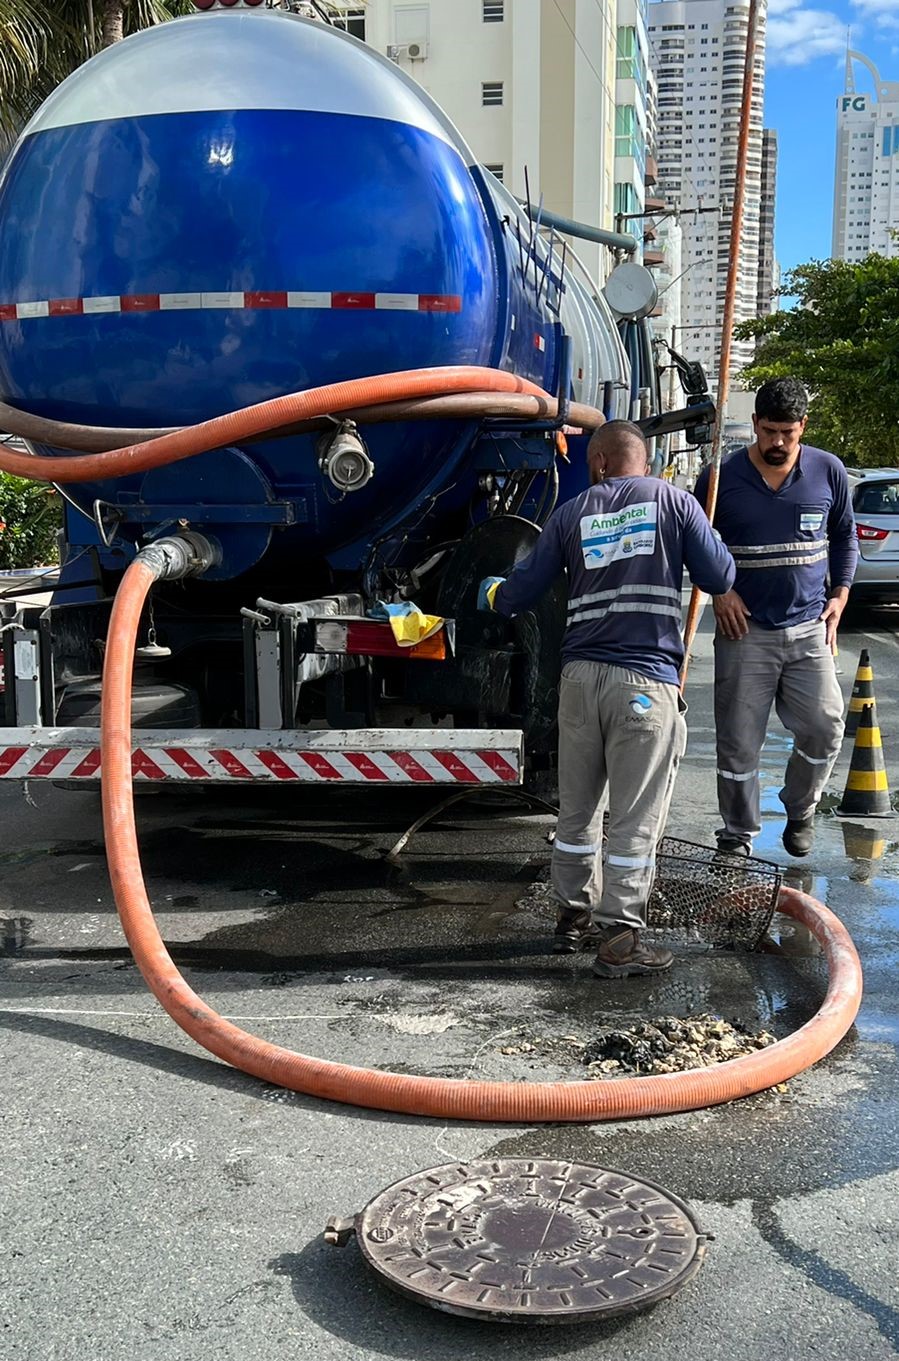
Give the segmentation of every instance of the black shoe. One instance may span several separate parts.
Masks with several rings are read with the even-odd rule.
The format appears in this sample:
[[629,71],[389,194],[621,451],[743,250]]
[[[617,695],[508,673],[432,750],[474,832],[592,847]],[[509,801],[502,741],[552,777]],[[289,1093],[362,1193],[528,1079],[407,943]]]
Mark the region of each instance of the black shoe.
[[751,856],[751,843],[743,841],[731,836],[719,834],[716,839],[718,853],[722,856],[747,858]]
[[814,813],[803,819],[788,819],[782,837],[784,847],[789,854],[795,857],[803,857],[809,854],[813,844],[814,836]]
[[613,978],[660,973],[670,968],[673,962],[673,956],[669,950],[651,948],[642,943],[638,930],[622,925],[617,925],[602,930],[600,937],[601,942],[592,969],[594,976],[601,978]]
[[586,910],[580,910],[567,907],[559,907],[553,940],[553,953],[574,953],[595,942],[595,934],[590,915]]

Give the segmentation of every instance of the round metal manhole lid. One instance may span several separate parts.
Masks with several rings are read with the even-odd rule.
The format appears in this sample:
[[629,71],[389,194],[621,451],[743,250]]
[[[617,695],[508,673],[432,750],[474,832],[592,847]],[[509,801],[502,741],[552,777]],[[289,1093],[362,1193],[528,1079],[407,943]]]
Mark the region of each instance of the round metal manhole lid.
[[356,1221],[357,1240],[367,1261],[392,1289],[433,1308],[486,1320],[557,1323],[600,1319],[649,1307],[682,1287],[699,1269],[707,1241],[687,1204],[651,1182],[590,1164],[555,1160],[506,1159],[435,1167],[398,1182],[373,1199]]

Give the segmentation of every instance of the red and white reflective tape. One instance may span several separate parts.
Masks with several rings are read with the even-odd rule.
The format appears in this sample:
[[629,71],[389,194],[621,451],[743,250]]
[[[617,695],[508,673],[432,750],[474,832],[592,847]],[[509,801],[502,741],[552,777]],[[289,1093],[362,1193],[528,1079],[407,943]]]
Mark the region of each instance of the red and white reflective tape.
[[[136,781],[266,782],[438,784],[519,784],[521,777],[520,752],[514,748],[503,750],[485,749],[346,750],[248,747],[211,749],[144,743],[133,751],[132,770]],[[0,747],[0,778],[14,779],[99,780],[101,760],[99,746],[23,745]]]
[[219,292],[194,292],[93,296],[20,302],[0,303],[0,322],[114,313],[138,313],[186,310],[278,310],[301,309],[326,310],[383,310],[434,313],[459,313],[462,309],[461,295],[359,291],[347,292],[275,290],[271,291]]

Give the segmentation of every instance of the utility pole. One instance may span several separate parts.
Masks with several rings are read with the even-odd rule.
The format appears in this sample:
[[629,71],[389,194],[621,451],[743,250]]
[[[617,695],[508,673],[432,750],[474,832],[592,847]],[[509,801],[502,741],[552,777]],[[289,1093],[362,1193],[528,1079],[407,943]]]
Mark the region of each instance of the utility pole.
[[[713,521],[716,506],[724,439],[724,424],[730,384],[730,363],[734,323],[745,193],[745,183],[753,96],[756,37],[758,16],[758,0],[749,0],[748,20],[742,94],[741,119],[736,161],[734,194],[730,241],[730,253],[719,360],[719,378],[710,476],[705,510],[709,520]],[[681,676],[681,691],[685,685],[689,661],[690,649],[698,627],[701,592],[693,586],[684,634],[685,655]]]

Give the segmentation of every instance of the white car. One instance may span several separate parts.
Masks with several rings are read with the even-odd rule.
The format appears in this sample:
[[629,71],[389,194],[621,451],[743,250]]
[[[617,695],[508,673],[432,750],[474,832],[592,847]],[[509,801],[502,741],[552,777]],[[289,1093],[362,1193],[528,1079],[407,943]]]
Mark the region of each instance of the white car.
[[899,468],[860,471],[859,478],[852,487],[852,498],[860,555],[851,595],[855,602],[899,603]]

